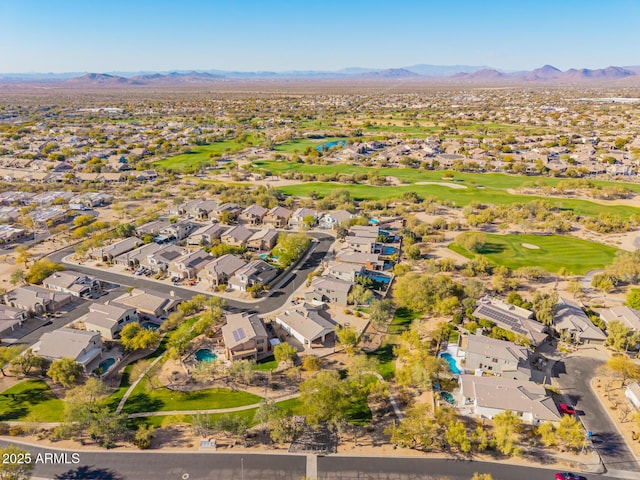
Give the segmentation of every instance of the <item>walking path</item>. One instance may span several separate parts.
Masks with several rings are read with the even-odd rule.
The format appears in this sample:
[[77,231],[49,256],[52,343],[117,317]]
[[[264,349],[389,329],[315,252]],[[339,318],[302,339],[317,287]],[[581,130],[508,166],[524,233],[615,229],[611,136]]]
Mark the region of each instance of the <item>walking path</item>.
[[138,378],[133,382],[125,393],[120,401],[116,410],[116,414],[120,414],[130,395],[131,395],[138,384],[147,373],[164,357],[164,352],[162,355],[158,356]]
[[[208,414],[229,413],[258,408],[264,403],[262,402],[243,406],[217,409],[199,410],[182,410],[166,411],[144,412],[136,413],[128,415],[128,418],[140,418],[158,416],[187,415]],[[271,399],[279,402],[300,397],[300,393],[293,393]]]

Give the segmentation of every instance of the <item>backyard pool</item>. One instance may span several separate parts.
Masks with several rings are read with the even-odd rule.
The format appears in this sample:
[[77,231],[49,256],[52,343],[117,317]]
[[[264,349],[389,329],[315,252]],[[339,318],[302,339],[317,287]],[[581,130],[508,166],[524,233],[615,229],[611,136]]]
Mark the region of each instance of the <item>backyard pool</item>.
[[151,330],[155,330],[159,329],[159,325],[155,323],[151,322],[145,322],[141,325],[144,329]]
[[398,253],[397,252],[396,248],[392,247],[385,247],[387,246],[383,247],[382,252],[383,255],[392,255],[396,253]]
[[454,405],[455,403],[454,396],[453,398],[452,394],[447,392],[441,391],[440,394],[441,398],[447,402],[448,403]]
[[100,363],[98,367],[101,371],[103,374],[107,373],[110,368],[115,364],[116,360],[113,358],[107,358]]
[[459,374],[463,372],[458,368],[455,358],[450,354],[451,353],[445,352],[440,355],[440,356],[447,361],[450,371],[454,374]]
[[373,281],[378,283],[389,284],[391,280],[391,278],[387,276],[383,275],[374,275],[370,277]]
[[214,361],[217,359],[217,355],[213,353],[212,353],[210,349],[201,349],[196,352],[195,353],[195,357],[197,361],[201,362],[205,362],[209,363]]

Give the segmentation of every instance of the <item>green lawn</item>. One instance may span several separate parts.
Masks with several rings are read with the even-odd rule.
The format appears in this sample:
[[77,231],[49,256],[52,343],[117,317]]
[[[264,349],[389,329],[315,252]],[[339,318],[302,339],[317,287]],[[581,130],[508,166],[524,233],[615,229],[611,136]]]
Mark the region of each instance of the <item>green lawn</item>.
[[252,366],[252,369],[258,371],[265,371],[276,370],[278,366],[278,364],[273,357],[269,357],[269,358],[261,361]]
[[[539,266],[550,272],[557,272],[562,266],[570,273],[581,275],[593,269],[598,269],[610,264],[617,251],[616,248],[597,243],[559,235],[506,235],[486,234],[487,242],[480,252],[495,264],[504,265],[512,269],[527,266]],[[470,258],[473,254],[454,243],[449,248]],[[540,249],[531,249],[523,247],[522,244],[529,244],[536,245]]]
[[640,215],[640,209],[635,207],[615,205],[603,205],[585,200],[563,199],[558,198],[523,195],[513,195],[503,190],[486,188],[479,188],[471,186],[465,189],[456,189],[441,185],[382,186],[378,187],[364,184],[346,184],[322,182],[312,182],[280,187],[278,189],[285,194],[302,197],[315,196],[322,197],[337,189],[343,189],[349,191],[355,200],[376,200],[401,198],[406,192],[414,192],[424,198],[432,198],[439,201],[453,202],[454,206],[465,206],[475,201],[487,204],[497,205],[519,203],[528,203],[535,200],[543,200],[563,210],[571,210],[580,215],[589,216],[597,216],[601,214],[612,214],[628,218],[633,214]]
[[56,398],[50,388],[44,381],[38,380],[25,380],[4,391],[0,395],[0,421],[19,421],[30,420],[42,422],[53,422],[62,421],[63,417],[64,405],[63,401]]
[[198,166],[206,162],[216,162],[210,158],[210,154],[216,154],[220,155],[226,152],[235,152],[243,149],[249,144],[253,145],[257,143],[257,139],[250,138],[247,142],[241,143],[236,140],[229,140],[198,146],[191,147],[191,153],[175,155],[153,163],[155,168],[164,169],[178,172],[183,170],[188,167]]
[[167,388],[150,389],[146,380],[142,380],[136,387],[122,410],[127,413],[166,411],[193,410],[218,409],[236,407],[259,403],[263,398],[250,393],[223,388],[216,388],[206,389],[190,392],[184,392],[174,391]]
[[379,364],[377,369],[386,381],[392,378],[395,372],[395,357],[393,353],[393,348],[398,342],[398,337],[406,330],[408,330],[414,319],[418,317],[416,313],[403,307],[396,309],[393,318],[389,326],[387,335],[382,344],[374,351],[368,354],[378,360]]
[[[345,164],[327,165],[317,165],[279,161],[259,161],[254,163],[255,167],[277,174],[285,172],[298,172],[318,175],[340,173],[346,173],[350,174],[359,173],[364,174],[377,173],[381,176],[392,176],[401,180],[405,183],[414,183],[423,181],[446,182],[454,181],[462,185],[501,189],[517,188],[527,183],[540,182],[552,187],[568,179],[550,177],[513,175],[498,173],[464,173],[445,170],[426,170],[407,168],[378,168],[358,166]],[[640,184],[625,183],[600,180],[589,180],[590,183],[596,186],[623,186],[635,192],[640,192]]]

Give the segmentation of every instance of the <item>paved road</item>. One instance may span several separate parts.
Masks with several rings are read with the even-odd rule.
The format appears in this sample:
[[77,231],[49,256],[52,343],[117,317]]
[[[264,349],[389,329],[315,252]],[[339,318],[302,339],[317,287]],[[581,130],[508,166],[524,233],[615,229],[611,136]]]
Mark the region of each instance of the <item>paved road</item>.
[[[307,275],[318,267],[335,239],[331,235],[320,233],[312,232],[308,234],[318,241],[311,255],[289,275],[293,279],[272,291],[269,295],[259,302],[245,302],[234,300],[227,300],[227,309],[231,312],[248,311],[263,314],[275,311],[283,305],[291,294],[307,280]],[[74,264],[64,264],[67,269],[98,277],[103,280],[120,285],[151,289],[168,295],[172,290],[178,296],[187,300],[200,292],[167,284],[152,281],[145,278],[126,274],[116,273]],[[59,251],[49,256],[52,261],[62,263],[62,259],[73,252],[73,248]]]
[[[59,480],[183,480],[299,480],[306,475],[307,457],[300,455],[278,454],[213,453],[123,452],[79,452],[79,463],[75,465],[37,464],[34,473],[35,477]],[[539,480],[552,479],[556,470],[511,465],[441,459],[378,457],[326,456],[317,458],[317,478],[324,480],[390,480],[428,479],[469,480],[474,472],[491,473],[495,480]],[[55,451],[28,446],[22,446],[34,455]],[[607,477],[589,473],[589,480]],[[0,446],[5,446],[6,442],[0,440]]]
[[593,441],[607,469],[636,471],[640,472],[640,468],[632,454],[607,413],[591,388],[590,381],[596,374],[596,369],[605,362],[603,360],[587,356],[589,351],[583,351],[582,355],[568,357],[562,361],[555,364],[553,373],[565,394],[575,406],[586,429],[593,432],[594,436]]

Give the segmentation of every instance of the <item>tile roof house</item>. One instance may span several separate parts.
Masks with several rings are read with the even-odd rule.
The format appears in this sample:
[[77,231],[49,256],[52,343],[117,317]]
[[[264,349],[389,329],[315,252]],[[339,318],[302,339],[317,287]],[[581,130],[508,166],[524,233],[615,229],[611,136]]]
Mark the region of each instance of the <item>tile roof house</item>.
[[35,354],[52,361],[58,360],[64,358],[70,358],[82,365],[85,370],[88,364],[94,359],[102,356],[102,348],[103,344],[99,333],[73,329],[69,328],[62,328],[50,332],[44,333],[38,342],[32,346],[32,350]]
[[228,282],[229,287],[236,290],[245,291],[249,287],[259,283],[267,286],[271,281],[277,277],[278,271],[275,267],[262,260],[254,260],[237,270]]
[[543,386],[532,382],[511,379],[502,377],[489,376],[459,375],[461,401],[459,407],[465,407],[470,408],[472,413],[478,417],[491,419],[496,415],[508,410],[518,414],[523,421],[533,425],[538,425],[545,422],[559,422],[561,417],[553,400],[547,393]]
[[221,239],[222,243],[229,245],[236,246],[240,247],[245,245],[249,238],[253,235],[252,231],[241,225],[238,225],[228,230],[221,235]]
[[45,288],[63,293],[67,293],[76,297],[90,297],[93,293],[101,290],[101,282],[94,278],[71,271],[60,271],[54,273],[41,282]]
[[174,245],[166,245],[161,248],[153,252],[147,256],[146,260],[141,261],[142,266],[147,266],[155,273],[164,272],[168,271],[169,267],[174,261],[187,253],[187,250],[182,247]]
[[291,307],[276,316],[275,321],[282,329],[295,338],[306,348],[312,348],[315,346],[323,346],[328,338],[335,338],[335,324],[323,315],[322,308],[305,303]]
[[106,262],[110,262],[120,255],[136,248],[144,243],[138,238],[134,237],[130,237],[114,243],[105,247],[100,247],[89,253],[90,258]]
[[141,265],[141,264],[148,265],[148,258],[155,253],[163,248],[160,244],[152,243],[145,244],[133,250],[124,253],[115,258],[116,264],[131,268],[135,268]]
[[177,310],[177,306],[184,301],[182,298],[175,296],[172,290],[169,294],[167,294],[147,289],[135,289],[115,299],[114,302],[135,309],[142,320],[150,319],[161,320],[166,319],[169,315]]
[[606,335],[597,327],[591,321],[581,307],[576,303],[561,297],[557,303],[553,318],[555,330],[559,332],[562,338],[581,344],[603,344],[606,339]]
[[355,252],[348,250],[338,252],[336,260],[340,262],[361,265],[368,270],[380,271],[384,270],[384,260],[380,260],[379,254]]
[[353,286],[353,283],[329,276],[315,276],[311,282],[311,290],[305,293],[305,298],[308,300],[313,300],[321,302],[329,302],[341,305],[348,305],[348,296]]
[[307,226],[305,223],[305,218],[309,218],[313,217],[313,223],[311,226],[315,225],[317,222],[320,214],[316,211],[308,208],[300,207],[294,211],[288,221],[288,226],[291,228],[306,228]]
[[215,287],[221,284],[226,284],[236,271],[245,266],[248,263],[240,257],[232,254],[227,254],[209,262],[202,268],[198,274],[198,279],[207,283],[212,287]]
[[527,381],[531,380],[531,373],[529,361],[529,351],[526,347],[518,346],[511,342],[490,338],[478,334],[466,336],[460,336],[459,341],[460,348],[464,350],[465,369],[469,371],[486,371],[499,376]]
[[85,325],[86,330],[100,333],[102,337],[107,340],[114,340],[125,325],[138,320],[138,316],[135,309],[115,302],[107,302],[103,304],[97,303],[92,303],[89,307],[89,312],[82,319]]
[[473,314],[474,317],[491,321],[499,327],[519,335],[526,336],[533,346],[538,346],[544,342],[548,337],[549,328],[539,322],[532,320],[533,312],[502,301],[496,298],[488,297],[484,297],[477,302],[477,307]]
[[320,223],[321,227],[334,229],[341,225],[343,226],[347,224],[355,216],[349,212],[345,210],[338,210],[326,214],[321,218]]
[[176,277],[182,279],[187,279],[196,278],[199,271],[214,258],[204,250],[200,249],[193,252],[187,253],[177,258],[170,264],[169,273],[172,277]]
[[218,223],[203,225],[188,236],[187,245],[211,245],[214,240],[219,240],[221,236],[228,228]]
[[640,311],[626,306],[617,306],[599,311],[599,315],[606,324],[614,320],[620,321],[624,326],[636,332],[640,333]]
[[354,283],[357,277],[363,275],[365,271],[365,267],[362,265],[352,263],[334,262],[329,262],[329,263],[326,269],[326,275],[334,277],[349,282]]
[[27,314],[24,310],[0,304],[0,333],[10,329],[12,332],[16,326],[21,326],[23,322],[27,319]]
[[247,241],[247,247],[259,251],[269,251],[274,248],[277,242],[280,232],[276,230],[267,228],[260,230],[256,231]]
[[267,331],[261,318],[257,314],[241,313],[226,316],[227,323],[222,328],[222,334],[225,346],[225,353],[227,360],[251,359],[256,360],[270,354],[271,348]]
[[19,287],[9,292],[4,295],[4,303],[9,306],[26,311],[31,315],[41,315],[46,312],[54,312],[58,310],[63,306],[73,301],[73,295],[51,291],[37,286],[28,285]]
[[263,219],[263,223],[270,225],[276,228],[285,228],[288,224],[288,222],[293,212],[285,207],[277,206],[269,210]]
[[258,225],[262,224],[263,218],[267,214],[268,210],[267,208],[257,205],[251,205],[243,210],[239,216],[239,220],[243,223],[251,225]]

